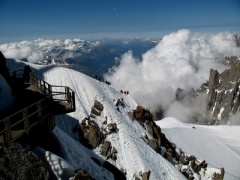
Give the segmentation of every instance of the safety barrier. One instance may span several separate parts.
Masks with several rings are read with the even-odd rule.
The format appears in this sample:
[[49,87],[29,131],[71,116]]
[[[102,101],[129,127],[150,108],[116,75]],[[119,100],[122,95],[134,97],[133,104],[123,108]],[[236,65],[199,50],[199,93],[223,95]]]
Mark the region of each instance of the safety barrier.
[[54,116],[52,115],[51,108],[51,101],[47,98],[45,98],[41,100],[17,112],[1,120],[0,121],[0,145],[9,146],[11,146],[11,143],[26,133],[27,134],[28,134],[30,129],[36,126],[45,124],[47,123],[48,128],[52,129],[54,126]]
[[51,98],[54,102],[60,102],[58,103],[64,102],[69,105],[70,111],[75,111],[75,93],[72,89],[67,86],[63,86],[51,85],[45,81],[41,79],[34,74],[32,74],[30,79],[33,85],[41,92],[47,97]]
[[[51,130],[55,127],[54,114],[57,112],[53,109],[59,109],[52,106],[57,105],[62,105],[62,109],[58,110],[58,114],[61,114],[75,111],[75,95],[74,91],[70,88],[66,86],[59,86],[51,85],[38,77],[32,73],[31,75],[30,82],[37,90],[45,95],[45,98],[36,102],[29,106],[1,120],[0,121],[0,146],[11,146],[12,142],[14,141],[23,135],[29,133],[29,130],[36,126],[43,125],[49,129],[47,130]],[[22,71],[15,71],[13,74],[17,79],[22,78]]]

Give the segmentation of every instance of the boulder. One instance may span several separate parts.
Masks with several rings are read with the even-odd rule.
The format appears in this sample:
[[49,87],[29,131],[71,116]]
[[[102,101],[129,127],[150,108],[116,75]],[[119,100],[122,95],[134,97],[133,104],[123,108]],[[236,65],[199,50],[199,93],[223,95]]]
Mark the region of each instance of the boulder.
[[117,180],[126,180],[126,177],[124,173],[115,166],[107,161],[106,160],[103,164],[103,167],[107,169],[109,171],[114,175],[114,179]]
[[157,152],[161,152],[160,151],[157,140],[153,139],[147,139],[147,143],[151,148]]
[[94,103],[94,108],[95,108],[99,111],[103,111],[104,108],[103,103],[102,105],[99,101],[95,100]]
[[89,148],[94,149],[102,142],[103,138],[104,137],[102,132],[100,130],[96,122],[95,122],[91,120],[87,124],[86,121],[83,121],[80,126],[79,130],[81,135],[83,139],[82,140],[83,144],[87,146]]
[[179,88],[177,88],[177,90],[175,92],[175,98],[177,101],[181,101],[184,97],[184,93],[183,89]]
[[117,127],[116,123],[110,123],[107,125],[107,129],[109,133],[109,134],[117,131]]
[[85,171],[81,169],[77,170],[77,171],[74,177],[73,176],[73,180],[93,180],[93,178]]
[[149,180],[150,175],[151,173],[150,169],[149,171],[147,171],[143,173],[142,174],[142,180]]
[[111,142],[107,141],[104,141],[103,145],[101,146],[100,153],[101,155],[107,157],[107,155],[110,150],[111,146]]
[[128,112],[128,115],[131,120],[134,120],[134,113],[132,112]]
[[99,111],[94,107],[92,107],[91,110],[91,115],[98,116],[102,115],[101,114],[101,111]]

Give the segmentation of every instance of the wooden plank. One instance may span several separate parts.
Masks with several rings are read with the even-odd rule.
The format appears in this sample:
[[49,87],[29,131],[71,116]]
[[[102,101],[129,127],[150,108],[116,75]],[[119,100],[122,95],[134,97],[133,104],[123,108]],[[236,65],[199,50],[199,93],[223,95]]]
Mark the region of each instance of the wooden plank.
[[13,141],[22,136],[25,132],[24,130],[15,130],[13,131],[12,132],[12,139]]
[[[15,130],[11,132],[12,134],[12,143],[14,141],[23,135],[25,132],[24,130]],[[0,144],[4,144],[4,139],[3,135],[0,135]]]

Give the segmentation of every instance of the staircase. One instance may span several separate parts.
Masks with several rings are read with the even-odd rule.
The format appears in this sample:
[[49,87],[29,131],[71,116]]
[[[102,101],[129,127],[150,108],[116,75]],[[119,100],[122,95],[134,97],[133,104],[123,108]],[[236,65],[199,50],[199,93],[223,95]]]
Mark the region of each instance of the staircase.
[[[31,130],[35,127],[40,127],[49,132],[55,127],[55,120],[54,115],[63,114],[75,111],[75,95],[74,91],[70,88],[66,86],[59,86],[51,85],[46,82],[38,77],[34,74],[31,74],[30,82],[25,84],[20,76],[14,77],[16,82],[20,82],[23,86],[20,96],[23,97],[23,101],[26,99],[34,101],[34,102],[20,110],[19,110],[4,118],[0,120],[0,146],[11,146],[12,143],[22,136],[27,134],[28,135],[30,130]],[[39,96],[37,100],[35,96]]]

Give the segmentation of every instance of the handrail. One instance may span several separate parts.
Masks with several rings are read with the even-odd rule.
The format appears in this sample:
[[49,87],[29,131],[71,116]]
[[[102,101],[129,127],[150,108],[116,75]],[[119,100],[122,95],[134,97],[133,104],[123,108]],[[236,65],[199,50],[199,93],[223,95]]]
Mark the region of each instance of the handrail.
[[[45,95],[47,97],[51,99],[55,102],[65,102],[68,104],[69,104],[71,111],[75,111],[76,110],[75,103],[75,93],[70,87],[66,86],[52,85],[43,80],[37,76],[36,75],[36,74],[32,72],[30,77],[30,81],[37,89],[39,91]],[[14,78],[18,78],[22,79],[24,71],[22,70],[16,70],[11,72],[12,76],[16,77]]]
[[[38,77],[32,72],[30,80],[33,85],[37,88],[37,90],[44,94],[47,98],[42,99],[7,117],[1,120],[0,121],[0,140],[2,137],[3,145],[10,146],[13,141],[20,137],[24,134],[28,134],[31,128],[40,124],[43,124],[45,119],[54,119],[54,118],[51,106],[51,101],[56,102],[60,102],[64,101],[70,105],[70,110],[75,112],[75,95],[74,91],[70,88],[66,86],[61,86],[51,85]],[[16,71],[12,73],[15,78],[22,78],[20,73],[24,71]],[[13,136],[14,131],[18,135]]]
[[[54,117],[50,109],[51,103],[48,98],[43,98],[45,99],[40,100],[25,108],[1,120],[0,121],[0,136],[3,136],[3,144],[7,146],[10,146],[13,141],[20,137],[24,134],[28,134],[30,129],[35,126],[42,124],[45,119],[53,119]],[[12,134],[13,131],[18,132],[16,136],[13,137]]]
[[[70,108],[74,111],[76,110],[75,103],[75,94],[73,90],[70,87],[66,86],[52,85],[48,83],[40,78],[34,73],[31,73],[30,80],[30,81],[37,89],[39,91],[45,95],[45,96],[50,98],[51,99],[55,102],[65,102],[70,105]],[[10,73],[14,76],[16,78],[23,78],[23,70],[16,70]]]
[[54,101],[57,102],[64,101],[69,104],[73,112],[74,110],[75,112],[75,94],[73,90],[70,87],[66,86],[51,85],[45,81],[41,79],[34,74],[32,72],[31,77],[31,81],[36,88],[45,95],[50,98]]

